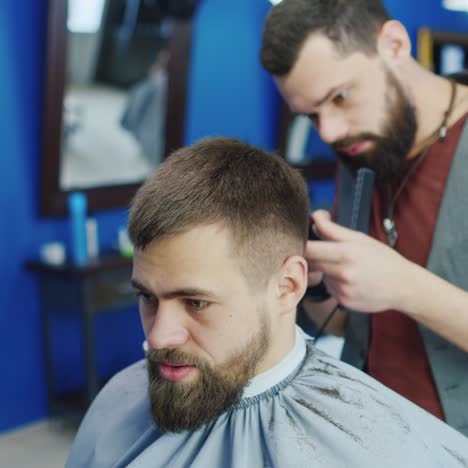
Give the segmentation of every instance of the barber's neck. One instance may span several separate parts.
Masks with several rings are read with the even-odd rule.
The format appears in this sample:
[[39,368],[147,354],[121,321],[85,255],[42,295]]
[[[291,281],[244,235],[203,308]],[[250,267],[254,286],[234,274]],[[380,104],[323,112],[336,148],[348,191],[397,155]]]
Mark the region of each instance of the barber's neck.
[[[410,159],[417,156],[423,150],[432,144],[437,140],[440,127],[450,103],[452,90],[451,84],[447,79],[434,74],[421,66],[416,61],[406,69],[404,78],[414,106],[417,114],[418,127],[414,144],[409,155]],[[447,122],[448,129],[463,116],[468,111],[468,87],[457,85],[454,107]]]

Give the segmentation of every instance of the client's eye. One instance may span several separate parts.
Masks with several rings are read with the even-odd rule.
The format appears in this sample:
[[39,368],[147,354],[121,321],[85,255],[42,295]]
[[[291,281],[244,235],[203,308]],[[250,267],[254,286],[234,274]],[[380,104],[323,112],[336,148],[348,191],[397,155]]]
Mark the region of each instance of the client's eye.
[[152,296],[142,291],[137,291],[136,294],[139,300],[140,298],[144,304],[150,304],[152,301]]
[[187,302],[188,305],[191,309],[196,310],[202,310],[208,307],[209,303],[207,301],[192,299],[188,299]]

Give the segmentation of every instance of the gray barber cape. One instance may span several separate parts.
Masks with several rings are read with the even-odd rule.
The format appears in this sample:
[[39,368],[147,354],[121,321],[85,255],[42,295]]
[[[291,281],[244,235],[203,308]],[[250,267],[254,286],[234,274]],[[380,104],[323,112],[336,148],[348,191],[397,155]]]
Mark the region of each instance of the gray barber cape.
[[245,389],[241,400],[215,420],[192,432],[160,434],[151,419],[147,391],[146,361],[140,361],[116,375],[102,390],[90,408],[81,425],[67,462],[66,468],[108,468],[112,467],[151,468],[161,467],[228,468],[272,467],[369,468],[389,467],[396,468],[452,468],[468,467],[468,439],[444,423],[355,368],[333,358],[314,347],[306,335],[297,329],[295,347],[287,357],[271,370],[254,378]]

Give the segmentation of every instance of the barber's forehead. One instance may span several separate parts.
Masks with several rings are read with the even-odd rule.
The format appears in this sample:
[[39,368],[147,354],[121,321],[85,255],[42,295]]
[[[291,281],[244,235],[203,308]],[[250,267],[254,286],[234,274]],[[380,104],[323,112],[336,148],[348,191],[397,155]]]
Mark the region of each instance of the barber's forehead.
[[325,95],[331,88],[339,84],[342,79],[346,79],[346,70],[342,64],[343,58],[339,56],[333,48],[330,42],[324,37],[314,35],[309,38],[301,50],[297,60],[289,73],[283,77],[276,77],[275,79],[281,91],[288,102],[293,112],[301,113],[305,110],[301,108],[304,104],[308,107]]
[[309,34],[305,39],[301,46],[299,51],[299,55],[305,50],[310,49],[316,49],[321,51],[327,54],[331,57],[337,59],[343,58],[344,54],[340,50],[336,43],[331,39],[322,31],[316,31]]
[[296,113],[307,113],[307,109],[325,96],[332,89],[348,84],[359,76],[369,59],[364,53],[358,51],[344,55],[338,54],[330,40],[323,36],[312,35],[301,50],[297,60],[290,72],[285,77],[276,77],[275,79],[283,95],[289,104],[292,111]]

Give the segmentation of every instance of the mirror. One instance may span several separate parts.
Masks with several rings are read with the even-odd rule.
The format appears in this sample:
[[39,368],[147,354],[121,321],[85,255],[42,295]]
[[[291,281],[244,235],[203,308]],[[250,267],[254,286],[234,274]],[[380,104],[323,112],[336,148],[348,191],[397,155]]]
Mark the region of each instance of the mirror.
[[307,118],[293,115],[286,103],[282,101],[280,110],[279,125],[278,152],[294,167],[300,170],[304,177],[308,181],[325,181],[334,179],[336,168],[336,160],[328,145],[322,142],[315,131],[310,124]]
[[427,28],[421,28],[418,32],[418,41],[417,56],[418,60],[422,65],[436,73],[442,75],[453,75],[457,79],[457,74],[460,74],[461,81],[463,81],[463,75],[468,68],[468,35],[464,34],[431,30]]
[[90,211],[127,206],[136,189],[168,153],[183,144],[187,81],[191,35],[191,17],[196,5],[196,0],[176,0],[172,2],[156,0],[48,0],[47,66],[43,136],[43,149],[40,212],[42,216],[65,215],[67,194],[72,190],[86,192]]

